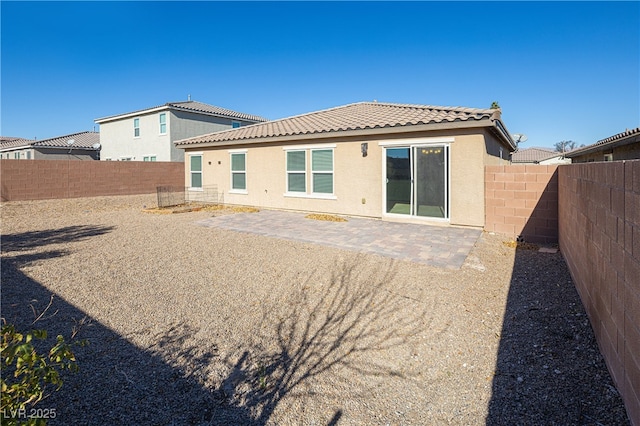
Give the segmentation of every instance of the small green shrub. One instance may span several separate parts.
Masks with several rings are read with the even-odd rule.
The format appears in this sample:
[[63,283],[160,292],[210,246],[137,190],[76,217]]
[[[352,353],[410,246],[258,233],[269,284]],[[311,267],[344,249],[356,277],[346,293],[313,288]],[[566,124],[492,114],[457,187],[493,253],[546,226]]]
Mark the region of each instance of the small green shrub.
[[1,352],[1,403],[0,412],[2,424],[11,425],[45,425],[48,418],[55,418],[55,409],[33,409],[34,405],[45,397],[50,385],[54,387],[56,391],[60,389],[63,383],[59,372],[66,370],[75,372],[78,368],[70,344],[66,342],[63,336],[58,335],[56,342],[46,355],[38,353],[34,345],[34,339],[43,340],[48,336],[46,330],[31,330],[25,334],[19,333],[13,324],[4,324],[1,330],[2,335]]

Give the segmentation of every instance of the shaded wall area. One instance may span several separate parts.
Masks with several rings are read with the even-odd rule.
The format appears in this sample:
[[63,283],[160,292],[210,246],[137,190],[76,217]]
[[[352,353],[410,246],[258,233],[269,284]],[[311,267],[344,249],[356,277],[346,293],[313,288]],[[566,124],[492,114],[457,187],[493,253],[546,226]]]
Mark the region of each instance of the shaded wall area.
[[532,243],[556,243],[558,239],[558,208],[557,165],[508,165],[504,166],[485,166],[485,230],[505,234],[511,238]]
[[589,318],[601,351],[615,383],[624,400],[631,422],[640,426],[640,160],[619,162],[575,164],[559,167],[559,241],[561,249]]
[[21,161],[17,160],[0,160],[1,200],[8,201],[72,198],[100,196],[127,195],[155,193],[158,185],[184,186],[184,163],[178,162],[121,162],[38,160]]

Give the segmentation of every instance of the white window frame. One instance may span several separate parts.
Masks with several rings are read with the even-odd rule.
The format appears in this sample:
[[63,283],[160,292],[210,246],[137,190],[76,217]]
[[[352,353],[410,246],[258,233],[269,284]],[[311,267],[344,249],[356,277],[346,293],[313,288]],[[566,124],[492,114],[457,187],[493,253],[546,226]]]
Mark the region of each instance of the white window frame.
[[[230,173],[229,192],[231,194],[242,194],[244,195],[248,194],[247,175],[247,161],[248,157],[246,148],[241,150],[229,150],[229,157],[230,161],[229,166]],[[235,171],[232,169],[233,165],[233,155],[237,155],[242,153],[244,156],[244,171]],[[245,189],[233,189],[233,178],[234,174],[245,174]]]
[[[310,152],[310,160],[311,172],[310,185],[311,195],[318,197],[333,196],[335,192],[335,182],[334,178],[335,160],[335,152],[334,148],[314,148],[309,150]],[[313,153],[317,151],[331,151],[332,161],[331,167],[331,171],[313,171]],[[315,175],[331,175],[332,179],[332,184],[331,193],[318,193],[314,192]]]
[[[167,133],[167,116],[166,112],[164,112],[159,114],[159,134],[162,135],[166,135]],[[164,117],[164,123],[162,122],[162,118]],[[164,132],[163,130],[163,126],[164,124]]]
[[140,138],[140,119],[139,117],[135,117],[133,120],[134,134],[134,138]]
[[[307,191],[307,151],[303,149],[286,149],[285,152],[285,180],[286,196],[305,196]],[[288,152],[303,152],[305,156],[304,161],[304,170],[300,170],[288,171]],[[305,190],[303,191],[291,191],[289,188],[289,174],[304,174]]]
[[[313,145],[308,145],[286,146],[282,148],[285,153],[285,185],[286,191],[283,195],[286,197],[337,200],[335,193],[335,152],[336,144],[315,144]],[[333,176],[332,189],[332,193],[313,193],[313,186],[312,152],[316,150],[332,150],[332,172],[315,172],[318,173],[331,173]],[[288,185],[289,179],[289,173],[303,173],[300,171],[288,171],[287,162],[287,151],[305,151],[305,192],[295,192],[289,191]]]
[[[203,191],[203,167],[204,163],[203,158],[203,152],[194,152],[188,154],[189,160],[189,191]],[[191,157],[199,156],[201,159],[201,168],[199,172],[195,172],[191,170]],[[200,181],[201,187],[195,187],[191,186],[193,181],[192,177],[194,173],[200,173],[201,178]]]
[[144,162],[156,162],[157,160],[157,156],[155,155],[147,155],[149,156],[144,156],[143,159]]

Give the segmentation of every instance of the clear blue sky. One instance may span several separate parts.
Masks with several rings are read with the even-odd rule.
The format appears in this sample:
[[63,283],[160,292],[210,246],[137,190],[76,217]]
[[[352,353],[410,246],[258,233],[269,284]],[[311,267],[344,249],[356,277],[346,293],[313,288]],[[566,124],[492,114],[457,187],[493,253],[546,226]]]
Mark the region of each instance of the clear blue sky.
[[261,2],[1,2],[1,135],[41,139],[92,129],[97,118],[187,99],[188,94],[198,101],[273,119],[361,101],[373,101],[487,108],[495,100],[503,109],[503,120],[511,133],[525,133],[530,138],[523,146],[551,146],[562,139],[587,144],[640,125],[640,2],[355,2],[283,3]]

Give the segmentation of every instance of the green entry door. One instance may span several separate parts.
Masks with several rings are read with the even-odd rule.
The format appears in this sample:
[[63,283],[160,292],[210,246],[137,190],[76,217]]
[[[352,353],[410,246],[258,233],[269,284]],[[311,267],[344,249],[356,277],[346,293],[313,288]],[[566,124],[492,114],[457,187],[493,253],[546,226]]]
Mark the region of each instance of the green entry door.
[[400,148],[386,148],[386,213],[393,214],[440,218],[448,218],[448,146],[412,146]]

